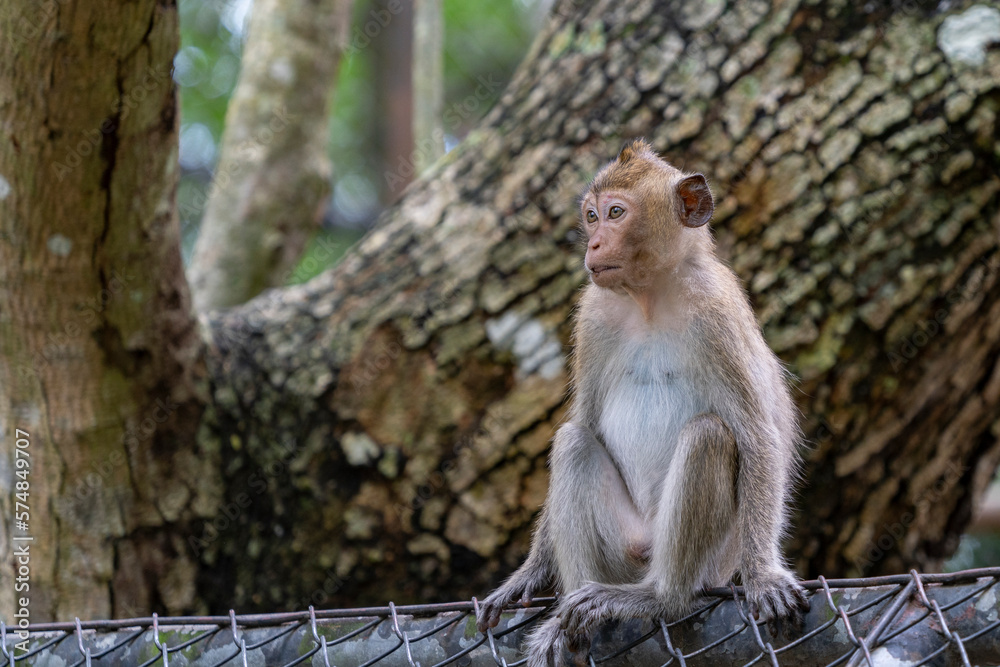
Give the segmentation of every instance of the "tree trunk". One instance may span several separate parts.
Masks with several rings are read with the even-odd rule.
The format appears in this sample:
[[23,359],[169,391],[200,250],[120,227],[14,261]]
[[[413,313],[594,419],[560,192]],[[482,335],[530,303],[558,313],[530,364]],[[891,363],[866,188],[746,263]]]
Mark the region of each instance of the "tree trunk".
[[239,305],[268,287],[286,285],[288,276],[317,226],[330,188],[331,166],[328,154],[329,115],[340,58],[346,46],[353,0],[259,0],[254,4],[240,77],[227,111],[225,130],[210,197],[189,270],[195,305],[199,311]]
[[[174,527],[184,520],[217,489],[217,454],[199,451],[194,436],[205,400],[202,346],[192,317],[179,252],[179,229],[175,213],[177,102],[170,66],[178,44],[178,16],[172,3],[136,2],[122,6],[83,1],[43,3],[19,0],[0,5],[0,182],[0,368],[0,438],[5,471],[0,477],[0,519],[5,537],[0,542],[0,616],[9,621],[26,608],[31,620],[128,615],[153,607],[190,608],[195,604],[194,559]],[[18,478],[11,473],[16,447],[31,462],[30,473]],[[14,548],[30,589],[13,586]]]
[[[550,436],[564,413],[569,317],[584,275],[578,250],[576,197],[590,176],[629,136],[648,135],[673,163],[709,174],[719,204],[714,224],[722,252],[746,281],[771,344],[801,379],[797,393],[810,443],[790,552],[803,575],[933,569],[953,545],[1000,458],[1000,307],[996,130],[1000,51],[986,51],[980,64],[957,61],[945,24],[971,5],[857,12],[848,3],[714,4],[680,0],[581,3],[563,0],[500,101],[471,136],[414,185],[338,268],[305,285],[272,292],[207,320],[209,391],[202,420],[193,406],[165,440],[145,441],[136,453],[157,461],[173,454],[174,467],[130,466],[117,486],[107,485],[88,525],[74,517],[31,519],[44,530],[53,592],[58,571],[66,587],[82,578],[95,596],[117,562],[117,579],[139,571],[121,545],[137,544],[162,557],[184,529],[184,550],[144,568],[151,593],[134,601],[177,613],[204,606],[245,611],[482,596],[521,559],[547,484],[545,457]],[[170,348],[134,342],[176,341],[186,298],[179,287],[176,301],[113,300],[144,325],[109,350],[106,336],[83,337],[71,367],[45,362],[45,383],[13,385],[3,400],[17,403],[29,430],[42,423],[54,433],[35,440],[37,457],[67,463],[31,478],[52,480],[53,507],[101,452],[91,443],[112,443],[159,391],[189,389],[184,373],[152,373],[197,346],[184,336]],[[5,284],[22,290],[3,292],[4,358],[31,358],[56,317],[28,319],[27,312],[69,314],[90,264],[38,275],[51,230],[83,235],[83,248],[93,248],[89,193],[104,191],[96,181],[75,184],[76,207],[64,209],[55,193],[7,214],[27,186],[3,201]],[[47,150],[44,109],[80,110],[84,105],[44,105],[37,85],[59,71],[39,49],[32,68],[17,64],[25,94],[5,106],[0,175],[15,174],[10,117],[31,129],[33,157]],[[159,237],[147,245],[129,245],[126,267],[150,266],[159,285],[181,282],[160,254],[174,247]],[[77,410],[61,407],[65,395],[112,423],[84,447]],[[113,220],[108,238],[148,227],[156,212],[130,211]],[[118,551],[91,557],[105,569],[81,575],[80,545],[110,545]],[[80,595],[51,606],[52,615],[106,611]],[[61,82],[111,74],[89,69]],[[200,560],[198,588],[185,558]],[[120,367],[123,347],[139,371]],[[36,263],[12,264],[14,233],[18,255]],[[4,81],[12,80],[11,58],[3,57]],[[145,137],[134,144],[136,153],[155,146]],[[48,140],[76,145],[78,133]],[[198,427],[196,443],[176,430]],[[108,524],[118,516],[137,517],[121,527]],[[115,393],[98,383],[113,372]],[[175,475],[189,485],[171,494]],[[500,84],[486,77],[485,95]]]
[[444,20],[442,0],[413,0],[413,60],[412,68],[414,112],[413,121],[415,145],[423,150],[415,151],[417,159],[415,171],[418,175],[444,154],[444,133],[442,122],[444,95]]
[[532,516],[545,495],[547,443],[565,408],[569,317],[584,275],[578,251],[576,196],[596,169],[630,136],[647,135],[675,164],[710,175],[719,205],[714,224],[721,251],[748,284],[768,339],[796,375],[808,451],[790,552],[803,576],[898,572],[912,566],[933,570],[950,551],[998,463],[1000,304],[995,128],[1000,52],[989,51],[980,65],[946,59],[943,21],[967,9],[882,8],[861,16],[849,4],[759,3],[641,2],[580,5],[562,2],[499,103],[470,137],[420,180],[338,268],[305,286],[272,293],[213,319],[211,441],[224,452],[228,506],[190,542],[207,564],[204,580],[225,581],[211,604],[265,609],[452,598],[485,593],[525,555]]
[[408,184],[414,179],[421,152],[429,149],[416,146],[414,132],[414,94],[412,73],[414,6],[412,1],[392,0],[369,0],[370,9],[362,16],[361,27],[354,30],[359,48],[371,47],[372,84],[375,88],[373,101],[379,117],[374,118],[370,146],[375,154],[371,161],[379,178],[379,195],[383,206],[395,203]]

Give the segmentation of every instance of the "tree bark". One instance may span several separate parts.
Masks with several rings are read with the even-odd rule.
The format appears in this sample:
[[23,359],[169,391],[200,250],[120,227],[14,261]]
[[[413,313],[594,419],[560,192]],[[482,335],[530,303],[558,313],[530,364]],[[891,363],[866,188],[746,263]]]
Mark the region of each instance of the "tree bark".
[[414,109],[413,120],[413,132],[415,144],[422,149],[414,152],[417,158],[415,169],[417,175],[444,154],[444,133],[442,123],[444,91],[444,24],[442,0],[413,0],[413,48],[412,69]]
[[999,461],[1000,311],[996,130],[1000,53],[991,49],[979,66],[946,58],[938,44],[943,22],[969,6],[884,8],[860,15],[846,3],[599,2],[592,5],[561,2],[513,81],[479,129],[413,186],[339,267],[305,286],[274,293],[212,319],[209,362],[213,388],[209,447],[223,449],[231,513],[190,542],[207,564],[204,580],[225,581],[212,605],[260,608],[442,599],[485,594],[526,553],[532,517],[545,496],[547,443],[565,408],[568,319],[584,276],[578,251],[576,196],[596,169],[630,136],[647,135],[676,165],[710,175],[718,204],[714,224],[721,251],[747,283],[768,339],[796,375],[808,451],[789,553],[803,576],[898,572],[910,566],[933,571],[953,547]]
[[[810,448],[789,552],[804,576],[933,569],[954,544],[1000,458],[1000,261],[996,132],[1000,51],[984,51],[979,65],[944,56],[944,23],[971,6],[888,8],[876,3],[866,15],[841,2],[717,3],[676,0],[584,3],[561,1],[501,100],[474,133],[415,184],[340,266],[305,285],[272,292],[206,319],[207,348],[199,358],[174,257],[176,244],[164,230],[148,244],[98,246],[128,268],[146,265],[160,290],[172,285],[174,301],[147,296],[111,301],[97,336],[81,336],[70,360],[45,361],[43,380],[30,385],[5,368],[3,406],[29,426],[50,429],[35,451],[55,468],[31,473],[47,483],[53,508],[110,446],[163,391],[192,397],[181,417],[130,454],[94,504],[31,521],[47,533],[48,586],[73,593],[48,609],[52,615],[123,613],[120,600],[177,613],[208,608],[246,611],[457,598],[485,594],[526,553],[532,516],[546,494],[548,441],[565,408],[569,320],[584,275],[578,250],[576,197],[591,174],[631,136],[646,135],[677,165],[709,174],[719,204],[714,224],[721,251],[747,283],[769,341],[800,378],[797,395]],[[4,358],[33,359],[56,320],[94,292],[83,279],[115,263],[81,262],[62,273],[40,272],[52,229],[90,250],[103,227],[101,160],[77,173],[71,210],[50,178],[4,198]],[[0,176],[37,172],[13,157],[23,135],[35,142],[23,155],[60,157],[102,114],[49,138],[45,109],[76,114],[84,105],[50,104],[85,75],[112,78],[113,67],[68,73],[41,48],[29,67],[3,56],[3,81],[16,80],[26,93],[4,107]],[[110,173],[126,178],[160,167],[162,181],[126,191],[162,194],[174,160],[146,155],[157,143],[142,136],[131,150],[148,158],[127,172],[121,154]],[[121,211],[111,221],[107,239],[148,231],[162,208]],[[191,377],[201,357],[209,373],[204,415]],[[100,415],[111,426],[84,440],[86,415]],[[89,28],[82,25],[51,48],[77,47]],[[104,331],[135,324],[118,339]],[[131,553],[150,554],[139,569]]]
[[284,285],[321,217],[324,202],[329,194],[332,168],[328,154],[329,116],[340,59],[346,47],[353,0],[259,0],[254,4],[240,78],[229,105],[213,186],[189,271],[195,306],[200,311],[239,305],[269,287]]
[[[148,1],[118,6],[81,0],[47,3],[18,0],[0,6],[0,190],[0,443],[5,464],[0,479],[0,519],[5,537],[0,542],[0,615],[9,622],[17,609],[28,608],[31,620],[126,615],[154,607],[189,608],[195,604],[194,559],[175,527],[188,519],[217,487],[217,453],[200,451],[194,437],[205,399],[202,345],[193,319],[179,251],[179,230],[175,212],[177,124],[177,100],[170,65],[178,44],[178,16],[173,4]],[[12,549],[28,547],[29,588],[15,594],[30,601],[15,606]],[[6,463],[14,461],[16,428],[27,433],[25,446],[31,465],[28,479],[13,477]],[[11,525],[15,510],[27,513],[26,525]],[[12,543],[11,534],[33,540]]]

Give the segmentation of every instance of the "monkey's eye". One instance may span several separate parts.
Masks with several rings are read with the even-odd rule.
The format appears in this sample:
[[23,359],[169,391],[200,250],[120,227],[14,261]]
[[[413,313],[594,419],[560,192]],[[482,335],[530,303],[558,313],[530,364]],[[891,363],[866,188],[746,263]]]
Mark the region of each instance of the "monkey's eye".
[[610,208],[609,213],[609,217],[612,219],[616,219],[620,217],[624,213],[624,209],[620,206],[616,205]]
[[588,223],[593,223],[597,221],[597,217],[596,213],[592,210],[588,210],[586,214],[586,219]]

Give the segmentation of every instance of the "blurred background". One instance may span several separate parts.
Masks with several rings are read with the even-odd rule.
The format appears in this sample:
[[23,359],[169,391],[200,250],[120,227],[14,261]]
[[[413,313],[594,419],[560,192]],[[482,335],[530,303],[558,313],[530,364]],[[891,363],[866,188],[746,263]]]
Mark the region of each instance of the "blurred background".
[[[349,40],[366,46],[346,52],[340,69],[330,124],[329,155],[334,166],[331,195],[325,205],[321,227],[307,247],[289,283],[302,283],[337,263],[344,252],[366,232],[385,208],[395,202],[410,181],[418,175],[399,166],[410,164],[413,152],[412,3],[402,2],[402,13],[371,38],[364,35],[363,26],[387,6],[385,0],[356,2]],[[174,77],[181,90],[180,180],[179,197],[185,261],[189,261],[211,183],[228,102],[236,83],[252,0],[180,0],[182,46],[175,59]],[[462,0],[444,0],[444,125],[446,150],[453,148],[490,109],[525,55],[551,4],[551,0],[499,0],[481,3]],[[945,566],[949,571],[1000,563],[1000,480],[996,481],[987,498],[983,515]],[[486,99],[483,94],[483,82],[489,82]]]
[[[346,53],[340,69],[330,124],[330,157],[334,166],[332,195],[326,205],[321,228],[292,273],[293,282],[303,282],[333,265],[347,248],[364,234],[385,207],[393,203],[415,175],[398,168],[413,153],[412,3],[401,3],[402,13],[371,38],[363,33],[363,25],[386,6],[384,2],[355,2],[353,25],[348,38],[368,45]],[[174,77],[181,89],[180,183],[179,196],[185,262],[190,260],[211,183],[229,99],[236,85],[252,0],[180,0],[182,46],[175,59]],[[446,149],[457,144],[494,103],[528,49],[552,0],[503,0],[475,3],[459,0],[444,0],[444,124]],[[314,248],[323,243],[339,249],[340,253],[315,253]]]

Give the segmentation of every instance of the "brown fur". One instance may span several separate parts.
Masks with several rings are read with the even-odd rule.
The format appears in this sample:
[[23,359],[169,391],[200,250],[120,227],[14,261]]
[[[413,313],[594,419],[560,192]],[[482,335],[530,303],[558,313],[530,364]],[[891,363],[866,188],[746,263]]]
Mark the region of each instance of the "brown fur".
[[553,579],[563,596],[555,615],[528,639],[529,665],[561,664],[564,649],[585,647],[594,628],[611,618],[650,617],[674,619],[685,613],[702,587],[724,585],[738,569],[753,613],[771,624],[784,618],[797,626],[808,601],[782,560],[779,545],[786,522],[786,505],[795,474],[799,436],[794,409],[781,364],[767,346],[736,276],[717,258],[706,223],[714,207],[705,177],[683,173],[658,157],[642,139],[624,147],[617,158],[599,172],[583,197],[581,211],[588,240],[585,262],[593,280],[583,294],[576,318],[572,410],[553,441],[550,490],[526,563],[480,605],[479,629],[495,626],[504,604],[534,596]]

